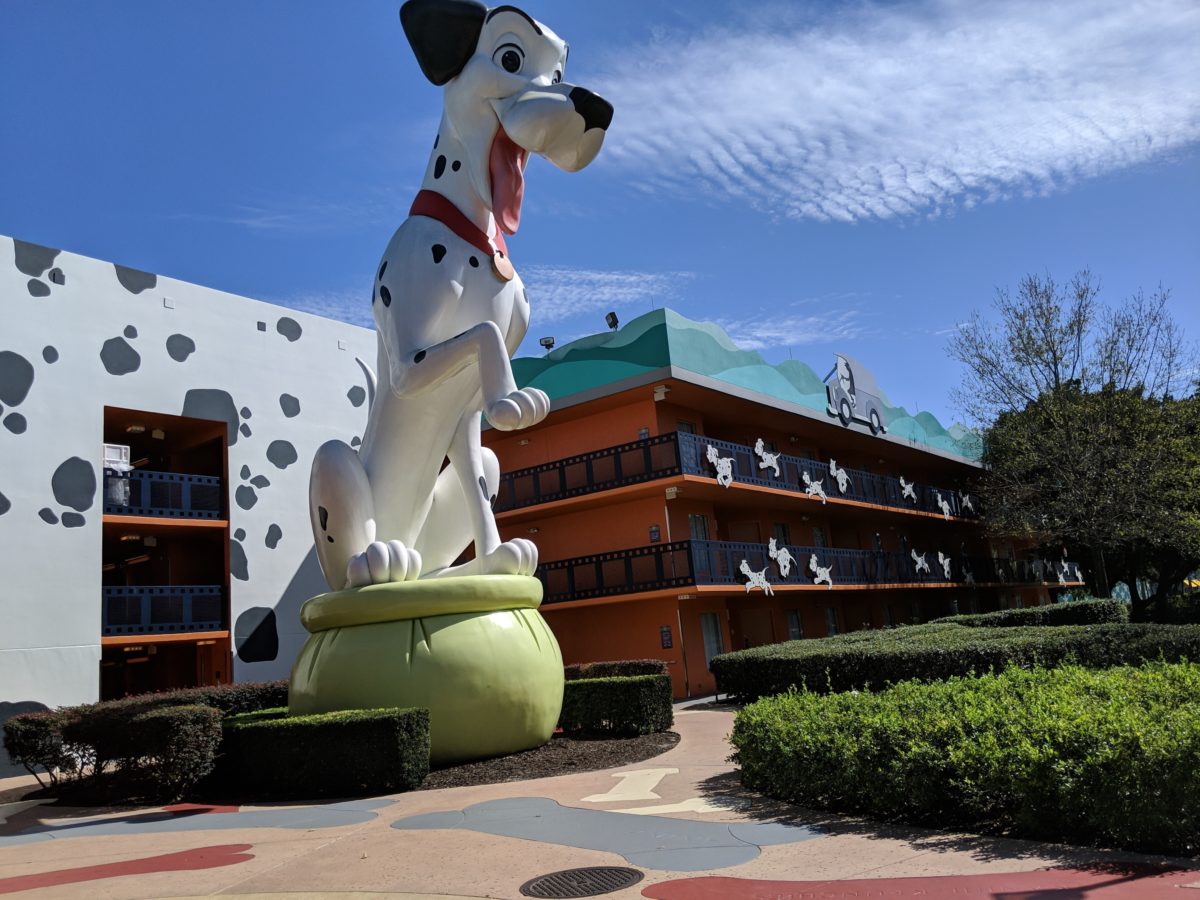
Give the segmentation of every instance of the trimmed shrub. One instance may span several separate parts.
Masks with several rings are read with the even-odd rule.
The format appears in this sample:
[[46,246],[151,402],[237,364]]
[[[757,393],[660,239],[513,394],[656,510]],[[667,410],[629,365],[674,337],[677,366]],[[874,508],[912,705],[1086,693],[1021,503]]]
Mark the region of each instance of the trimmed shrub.
[[955,624],[967,627],[1008,627],[1081,625],[1129,622],[1130,605],[1120,600],[1106,599],[1088,599],[1079,601],[1042,606],[1004,610],[988,613],[951,616],[933,620],[928,624]]
[[567,733],[648,734],[667,730],[673,723],[673,708],[670,676],[663,674],[579,679],[566,681],[559,725]]
[[415,789],[423,781],[429,770],[429,715],[426,709],[350,710],[303,716],[289,716],[285,707],[224,718],[222,752],[214,778],[220,787],[234,790],[241,795],[293,799],[322,796],[344,796]]
[[1012,666],[1000,674],[930,683],[904,682],[879,693],[853,692],[825,695],[803,691],[758,701],[739,711],[731,738],[744,785],[776,798],[822,809],[932,825],[999,831],[1038,839],[1190,855],[1200,851],[1200,664],[1151,664],[1097,671],[1075,666],[1027,671]]
[[271,682],[255,683],[237,683],[135,695],[112,703],[144,703],[154,705],[202,705],[215,708],[225,715],[251,712],[288,705],[288,681],[284,679]]
[[213,769],[216,751],[222,739],[221,712],[207,705],[155,707],[130,719],[131,744],[138,754],[135,772],[152,786],[154,794],[175,800]]
[[719,690],[746,700],[786,692],[789,688],[806,686],[813,691],[843,691],[857,688],[878,687],[910,679],[938,679],[1002,669],[1009,664],[1052,667],[1070,662],[1093,668],[1135,664],[1161,658],[1171,663],[1184,659],[1200,659],[1200,626],[1176,626],[1139,623],[1044,627],[968,628],[952,624],[933,624],[878,631],[861,631],[829,638],[786,642],[721,655],[713,658],[712,667]]
[[655,659],[642,659],[640,660],[626,660],[594,662],[568,665],[563,668],[566,680],[572,680],[669,674],[666,661]]
[[28,770],[43,787],[47,786],[38,772],[39,767],[45,771],[50,785],[58,784],[61,770],[70,770],[74,763],[64,750],[61,730],[64,716],[58,711],[42,711],[15,715],[4,723],[4,745],[11,759]]

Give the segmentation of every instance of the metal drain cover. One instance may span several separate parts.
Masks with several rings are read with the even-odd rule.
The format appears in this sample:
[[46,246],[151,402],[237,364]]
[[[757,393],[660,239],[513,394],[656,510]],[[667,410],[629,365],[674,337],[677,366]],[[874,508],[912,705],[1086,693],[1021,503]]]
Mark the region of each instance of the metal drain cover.
[[520,893],[525,896],[547,900],[563,900],[596,896],[613,892],[634,885],[642,880],[644,873],[632,868],[604,866],[576,868],[556,872],[534,878],[521,886]]

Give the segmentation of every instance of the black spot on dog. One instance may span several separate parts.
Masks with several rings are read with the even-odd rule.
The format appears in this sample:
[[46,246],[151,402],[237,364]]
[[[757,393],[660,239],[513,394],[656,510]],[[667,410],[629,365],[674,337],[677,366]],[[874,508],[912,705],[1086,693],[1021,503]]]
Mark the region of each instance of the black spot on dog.
[[77,528],[86,525],[86,519],[82,514],[71,512],[67,512],[62,515],[61,522],[64,527],[69,528]]
[[527,306],[529,302],[526,289],[523,286],[521,295],[523,301]]
[[124,336],[129,339],[136,339],[138,336],[138,332],[135,326],[131,325],[127,325],[123,331]]
[[39,298],[49,296],[51,292],[49,287],[42,282],[36,279],[30,279],[27,284],[27,290],[32,297]]
[[61,286],[66,284],[65,274],[61,268],[54,267],[50,270],[47,276],[50,282]]
[[237,528],[232,536],[239,541],[244,541],[246,534],[245,529],[241,528]]
[[379,289],[379,296],[385,307],[390,307],[392,298],[389,289],[382,284]]
[[489,503],[490,506],[494,511],[497,499],[497,495],[493,494],[490,498]]
[[34,381],[34,367],[26,358],[13,351],[0,351],[0,402],[12,406],[18,405],[24,401]]
[[51,345],[48,345],[42,349],[42,356],[44,361],[49,364],[52,364],[58,361],[59,357],[59,353],[55,347]]
[[444,257],[448,249],[444,245],[438,244],[434,244],[431,249],[433,260],[438,265]]
[[326,531],[328,526],[328,510],[322,506],[318,506],[318,512],[319,520],[322,531]]
[[3,493],[0,493],[0,516],[6,514],[11,508],[11,503]]
[[39,517],[48,524],[54,525],[58,523],[58,517],[50,508],[42,508],[38,513]]
[[100,357],[106,371],[110,374],[116,376],[121,376],[137,371],[140,367],[140,355],[122,336],[105,341],[100,352]]
[[236,404],[228,392],[216,389],[191,389],[185,394],[182,416],[227,422],[227,440],[230,447],[237,443],[239,418]]
[[458,172],[461,167],[461,161],[456,160],[452,163],[451,167],[454,172]]
[[256,492],[253,487],[246,485],[241,485],[236,489],[235,498],[237,505],[244,510],[249,510],[258,502],[258,497]]
[[438,179],[443,176],[446,166],[447,161],[445,155],[439,155],[435,161],[434,174],[434,178]]
[[285,393],[280,395],[279,402],[281,410],[286,417],[291,418],[297,416],[300,412],[300,401],[295,396]]
[[230,573],[233,577],[243,581],[249,581],[248,562],[246,554],[242,544],[236,541],[231,541],[229,557],[230,561]]
[[279,469],[284,469],[298,460],[298,454],[294,447],[288,440],[275,440],[270,443],[266,452],[267,459]]
[[329,535],[327,535],[327,541],[330,543],[335,543],[335,540],[333,536]]
[[300,338],[302,334],[302,328],[299,323],[289,317],[282,317],[278,320],[276,328],[278,332],[286,338],[290,342],[294,342]]
[[60,464],[53,473],[51,480],[51,487],[55,498],[60,505],[81,512],[88,510],[93,505],[97,484],[94,466],[79,457],[71,457]]
[[479,260],[475,255],[470,256],[468,261],[471,267],[478,268],[479,264]]
[[414,363],[417,364],[421,363],[426,357],[426,350],[421,350],[416,353],[414,357]]
[[13,412],[3,419],[3,426],[10,432],[14,434],[21,434],[25,432],[27,428],[27,421],[24,416],[19,413]]
[[248,480],[251,476],[252,472],[248,465],[243,465],[240,470],[240,477],[244,480]]
[[380,281],[382,279],[387,268],[388,262],[387,260],[384,260],[381,265],[377,277]]
[[260,474],[250,479],[250,483],[257,488],[262,489],[269,487],[271,482],[269,480],[266,476]]
[[250,437],[252,433],[251,427],[244,423],[242,423],[239,429],[240,433],[245,437]]
[[248,419],[252,417],[252,412],[248,407],[244,406],[240,410],[240,414],[243,419]]
[[276,549],[283,535],[282,530],[278,524],[272,523],[268,529],[265,538],[265,546],[269,549]]
[[363,387],[357,385],[350,388],[347,393],[347,397],[352,405],[357,408],[361,406],[365,401],[366,397],[366,393]]
[[148,289],[155,287],[157,282],[157,275],[115,264],[114,267],[118,281],[131,293],[138,294]]
[[169,355],[175,362],[184,362],[190,354],[194,352],[196,348],[195,342],[189,337],[185,335],[176,333],[169,336],[166,341],[166,348]]
[[58,250],[14,239],[14,260],[16,268],[25,275],[35,277],[41,276],[53,263],[60,251]]
[[354,436],[350,442],[350,446],[356,448],[360,446],[362,442],[361,438],[358,436]]
[[265,607],[251,607],[238,616],[234,629],[234,643],[237,655],[240,660],[247,663],[258,662],[270,662],[277,658],[279,647],[279,641],[275,610]]
[[489,495],[485,478],[481,475],[478,480],[479,485],[484,498],[487,499]]
[[433,147],[433,149],[437,149],[438,145],[440,141],[440,132],[439,134],[435,136],[435,141]]

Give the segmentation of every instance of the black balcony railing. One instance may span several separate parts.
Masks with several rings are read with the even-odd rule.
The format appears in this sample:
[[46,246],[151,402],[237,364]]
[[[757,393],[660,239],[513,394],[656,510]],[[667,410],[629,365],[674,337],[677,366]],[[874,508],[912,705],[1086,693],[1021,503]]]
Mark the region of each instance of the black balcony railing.
[[137,469],[124,473],[105,468],[105,514],[119,515],[220,519],[222,507],[222,481],[219,477],[160,472]]
[[709,459],[709,446],[720,460],[733,460],[728,469],[733,483],[775,488],[829,500],[854,500],[898,509],[917,510],[949,517],[975,518],[978,513],[978,499],[956,489],[917,483],[840,466],[835,476],[827,463],[783,454],[775,456],[776,467],[767,465],[749,446],[681,432],[662,435],[508,473],[502,476],[496,509],[500,512],[679,474],[717,477],[719,471]]
[[214,631],[222,629],[224,624],[224,601],[221,586],[193,586],[119,586],[103,588],[102,632],[104,636]]
[[953,585],[990,584],[1074,584],[1082,580],[1076,563],[1035,560],[996,560],[986,557],[941,556],[937,551],[921,553],[793,546],[776,548],[774,558],[768,546],[756,543],[693,540],[651,545],[589,556],[543,563],[536,572],[544,587],[545,604],[694,585],[723,585],[742,587],[760,578],[773,588],[783,585],[810,585],[830,588],[837,585],[873,586],[903,584]]

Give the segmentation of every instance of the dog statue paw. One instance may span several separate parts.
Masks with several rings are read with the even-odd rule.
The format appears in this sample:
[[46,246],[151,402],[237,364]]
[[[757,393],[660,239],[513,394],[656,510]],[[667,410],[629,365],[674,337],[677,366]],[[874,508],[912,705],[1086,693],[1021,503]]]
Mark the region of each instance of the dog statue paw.
[[486,408],[485,415],[489,423],[498,430],[507,431],[523,429],[536,424],[544,419],[550,410],[550,400],[546,393],[536,388],[527,388],[514,391]]
[[370,542],[365,551],[352,557],[347,564],[346,587],[353,587],[409,581],[418,579],[423,568],[420,552],[408,548],[398,540]]

